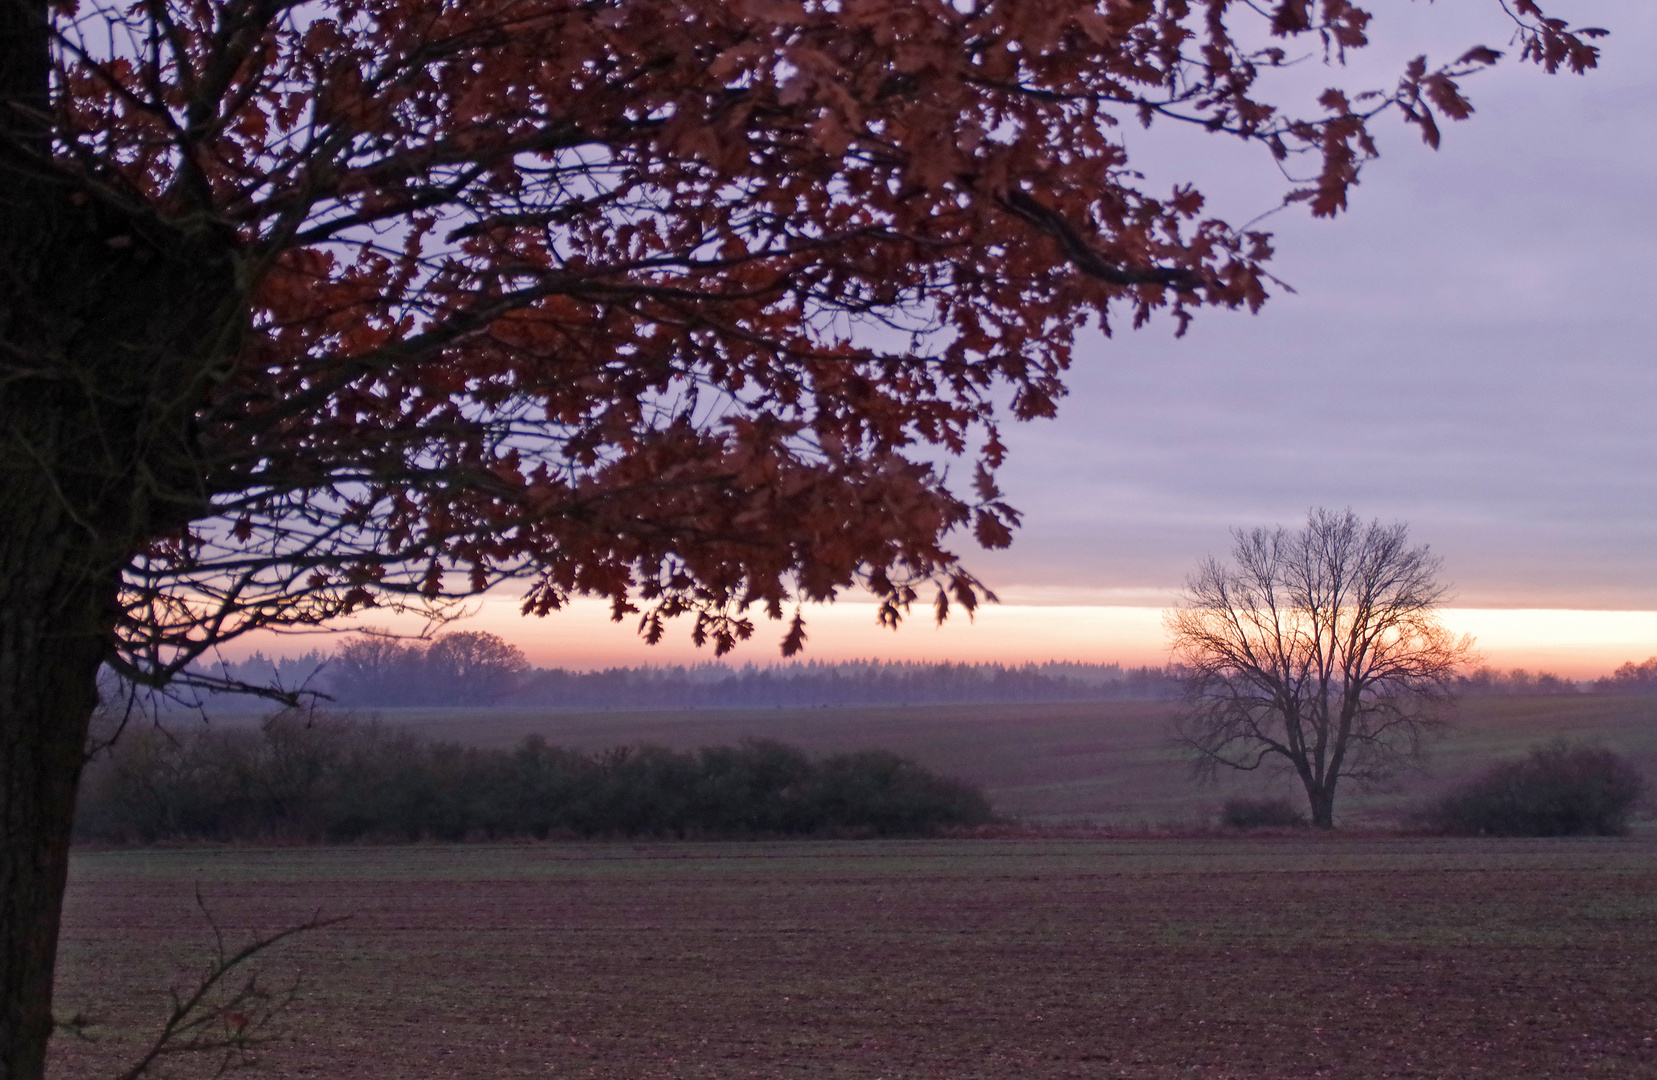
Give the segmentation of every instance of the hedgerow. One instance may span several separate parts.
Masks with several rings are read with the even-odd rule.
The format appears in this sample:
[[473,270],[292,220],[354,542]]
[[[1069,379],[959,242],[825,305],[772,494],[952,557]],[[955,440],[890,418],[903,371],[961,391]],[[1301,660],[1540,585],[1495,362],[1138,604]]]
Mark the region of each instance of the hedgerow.
[[267,718],[258,728],[205,729],[184,736],[155,729],[131,730],[89,765],[75,823],[81,840],[148,843],[169,840],[332,842],[360,840],[443,840],[609,836],[866,835],[915,834],[994,821],[986,796],[977,787],[932,774],[909,759],[877,749],[813,760],[796,748],[765,739],[683,753],[657,746],[618,747],[593,754],[557,747],[533,735],[509,751],[422,740],[376,723],[284,713]]

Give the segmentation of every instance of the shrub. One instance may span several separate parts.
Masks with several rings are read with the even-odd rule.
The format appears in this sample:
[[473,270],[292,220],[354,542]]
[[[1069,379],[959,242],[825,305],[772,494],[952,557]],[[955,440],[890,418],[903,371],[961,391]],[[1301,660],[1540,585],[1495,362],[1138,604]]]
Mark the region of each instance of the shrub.
[[984,824],[993,820],[987,800],[977,787],[931,774],[913,761],[880,749],[829,757],[818,770],[810,791],[811,816],[821,827],[842,832],[869,832],[880,834],[927,832],[942,827]]
[[790,833],[813,827],[812,811],[805,803],[807,785],[818,770],[800,750],[772,740],[747,739],[737,747],[703,748],[700,752],[700,773],[696,792],[697,812],[706,829],[716,833]]
[[844,755],[816,763],[794,748],[760,739],[691,753],[650,746],[618,747],[594,755],[565,750],[532,736],[510,751],[422,741],[373,724],[292,714],[275,715],[256,729],[207,729],[174,737],[156,729],[131,731],[88,767],[76,820],[76,837],[124,842],[178,839],[321,842],[366,839],[444,839],[618,835],[910,834],[994,820],[981,790],[934,775],[907,759],[880,750]]
[[1638,770],[1625,759],[1607,748],[1569,743],[1560,739],[1532,748],[1524,758],[1495,765],[1482,776],[1452,791],[1424,811],[1425,823],[1438,831],[1455,834],[1521,836],[1618,835],[1625,833],[1644,786]]
[[1228,827],[1243,829],[1281,827],[1308,827],[1309,821],[1305,814],[1285,797],[1265,799],[1234,798],[1227,801],[1221,810],[1221,824]]

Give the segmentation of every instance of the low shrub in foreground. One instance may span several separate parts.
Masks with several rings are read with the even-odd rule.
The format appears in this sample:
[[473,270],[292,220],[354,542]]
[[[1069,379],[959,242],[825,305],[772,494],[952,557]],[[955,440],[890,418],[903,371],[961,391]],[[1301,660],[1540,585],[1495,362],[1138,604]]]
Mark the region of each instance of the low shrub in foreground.
[[1266,799],[1233,798],[1227,801],[1221,810],[1221,824],[1227,827],[1243,829],[1286,827],[1308,827],[1309,821],[1305,812],[1297,808],[1290,800],[1282,797]]
[[278,714],[255,729],[205,729],[180,736],[153,729],[130,731],[88,766],[76,819],[77,838],[118,842],[176,840],[337,842],[364,839],[450,839],[566,836],[892,835],[980,825],[995,820],[981,789],[931,774],[913,761],[880,750],[812,760],[796,748],[764,739],[684,753],[654,746],[620,747],[591,755],[550,745],[535,735],[508,751],[421,740],[373,723]]
[[1568,743],[1561,739],[1532,748],[1525,758],[1497,764],[1480,777],[1456,789],[1428,807],[1421,816],[1428,827],[1450,834],[1521,836],[1618,835],[1625,833],[1645,784],[1633,764],[1607,748]]

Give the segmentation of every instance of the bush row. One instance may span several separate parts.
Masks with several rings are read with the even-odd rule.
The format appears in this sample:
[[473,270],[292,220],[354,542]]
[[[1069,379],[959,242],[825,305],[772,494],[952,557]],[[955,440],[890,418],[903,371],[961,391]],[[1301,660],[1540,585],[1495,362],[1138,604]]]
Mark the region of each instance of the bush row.
[[813,761],[796,748],[763,739],[685,753],[648,745],[584,755],[531,736],[510,752],[426,741],[370,723],[283,713],[252,729],[206,728],[183,737],[154,729],[131,730],[89,764],[75,825],[79,839],[124,842],[171,840],[334,842],[361,839],[443,839],[569,836],[716,836],[774,834],[888,835],[920,833],[993,821],[988,802],[977,787],[933,775],[910,760],[876,749]]
[[1561,739],[1533,748],[1525,758],[1499,764],[1430,805],[1422,815],[1424,825],[1450,834],[1525,836],[1619,835],[1626,832],[1643,790],[1643,778],[1632,764],[1608,748],[1576,744]]

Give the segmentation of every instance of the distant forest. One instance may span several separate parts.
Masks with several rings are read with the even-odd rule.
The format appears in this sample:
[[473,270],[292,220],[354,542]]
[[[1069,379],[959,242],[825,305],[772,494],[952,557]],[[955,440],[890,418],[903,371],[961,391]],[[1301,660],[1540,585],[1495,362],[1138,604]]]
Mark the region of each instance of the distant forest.
[[574,708],[740,708],[967,703],[1022,703],[1170,698],[1178,693],[1178,682],[1166,668],[1059,662],[1023,665],[865,661],[784,663],[765,667],[711,662],[687,666],[638,666],[591,671],[530,667],[519,650],[492,634],[458,631],[429,643],[367,635],[349,640],[335,652],[271,659],[258,652],[242,662],[219,661],[209,669],[211,674],[250,685],[312,690],[352,707],[443,706],[544,706]]
[[[341,705],[362,708],[416,706],[541,706],[571,708],[748,708],[973,703],[997,704],[1172,699],[1181,692],[1179,669],[1051,661],[1019,665],[869,661],[784,663],[761,667],[710,662],[686,666],[638,666],[589,671],[532,667],[518,648],[493,634],[461,631],[424,642],[370,633],[351,638],[335,651],[272,659],[259,652],[242,662],[218,661],[204,672],[247,685],[319,692]],[[1549,673],[1481,668],[1458,677],[1458,692],[1469,696],[1598,693],[1657,693],[1657,660],[1625,664],[1610,676],[1583,684]]]

